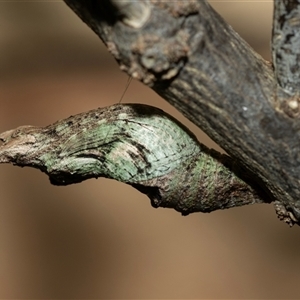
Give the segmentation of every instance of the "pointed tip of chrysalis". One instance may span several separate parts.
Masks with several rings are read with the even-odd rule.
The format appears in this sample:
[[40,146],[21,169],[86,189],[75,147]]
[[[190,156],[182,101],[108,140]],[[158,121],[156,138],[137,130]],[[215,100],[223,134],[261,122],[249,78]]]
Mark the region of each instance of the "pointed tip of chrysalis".
[[15,129],[10,130],[0,133],[0,163],[15,163],[18,158],[22,155],[27,153],[32,147],[32,146],[36,141],[35,137],[33,134],[33,130],[38,127],[30,126],[22,126]]

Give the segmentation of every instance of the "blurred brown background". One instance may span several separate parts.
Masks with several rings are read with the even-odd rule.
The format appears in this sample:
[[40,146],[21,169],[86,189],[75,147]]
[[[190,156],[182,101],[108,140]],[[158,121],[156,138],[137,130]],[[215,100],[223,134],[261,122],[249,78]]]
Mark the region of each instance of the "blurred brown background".
[[[172,210],[152,208],[147,198],[130,187],[120,183],[104,179],[92,180],[66,187],[51,186],[46,176],[37,170],[0,165],[0,298],[234,298],[299,298],[300,262],[300,227],[291,228],[278,221],[272,205],[257,205],[206,214],[195,214],[184,217]],[[100,106],[110,105],[118,102],[126,84],[127,76],[119,70],[117,65],[95,34],[61,1],[0,1],[0,132],[25,124],[46,125],[59,119]],[[224,17],[262,56],[269,59],[272,10],[272,1],[240,1],[236,2],[212,1],[213,5]],[[215,146],[201,131],[187,121],[174,109],[150,90],[137,82],[132,82],[122,102],[134,102],[147,103],[160,107],[177,117],[186,124],[209,146]]]

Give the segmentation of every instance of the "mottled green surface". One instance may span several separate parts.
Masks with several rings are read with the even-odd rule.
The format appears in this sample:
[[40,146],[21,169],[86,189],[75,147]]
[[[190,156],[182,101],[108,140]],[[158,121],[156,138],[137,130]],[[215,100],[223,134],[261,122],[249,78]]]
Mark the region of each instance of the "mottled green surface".
[[[190,131],[173,118],[157,108],[138,104],[119,105],[98,109],[76,115],[57,122],[44,128],[25,126],[0,134],[0,140],[4,141],[0,148],[0,163],[10,162],[22,166],[29,166],[37,168],[48,174],[52,183],[58,185],[65,185],[82,181],[89,178],[106,177],[130,184],[149,196],[154,206],[172,207],[185,214],[195,211],[208,212],[217,209],[258,202],[262,201],[256,192],[233,173],[231,167],[233,163],[228,156],[219,154],[208,149],[199,143]],[[226,160],[226,167],[221,163]]]
[[[91,112],[89,125],[84,118],[76,118],[71,126],[65,126],[61,131],[56,129],[60,134],[67,134],[71,129],[72,133],[68,138],[61,146],[59,157],[63,160],[59,162],[59,168],[62,163],[69,166],[69,168],[79,169],[85,174],[86,164],[93,164],[94,172],[100,176],[104,173],[108,176],[116,179],[120,181],[137,183],[141,181],[154,178],[159,177],[171,171],[179,165],[182,161],[200,152],[198,143],[179,126],[157,110],[152,110],[150,115],[148,110],[138,107],[138,113],[131,107],[127,106],[124,112],[99,120]],[[57,168],[53,164],[51,168]],[[76,131],[75,128],[82,128]]]

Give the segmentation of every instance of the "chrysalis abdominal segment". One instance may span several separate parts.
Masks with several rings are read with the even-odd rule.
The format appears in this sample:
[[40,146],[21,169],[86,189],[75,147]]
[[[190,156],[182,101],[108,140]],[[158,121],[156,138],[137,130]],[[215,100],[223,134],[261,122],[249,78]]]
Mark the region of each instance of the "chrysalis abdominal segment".
[[[174,127],[174,121],[162,113],[162,111],[145,105],[114,105],[105,110],[105,117],[101,118],[101,109],[99,116],[94,113],[90,113],[88,117],[77,115],[80,117],[74,121],[74,116],[72,123],[68,120],[64,123],[60,123],[55,130],[56,134],[64,138],[64,142],[60,145],[59,154],[60,159],[58,170],[63,162],[70,168],[75,168],[75,164],[80,165],[78,172],[83,172],[85,175],[84,165],[88,162],[93,162],[93,172],[97,171],[100,175],[105,171],[105,177],[113,178],[123,182],[135,183],[159,177],[167,173],[172,170],[184,160],[200,151],[196,140],[188,134],[184,134],[183,129],[178,126]],[[52,165],[52,169],[57,167]]]
[[0,163],[13,163],[20,166],[29,166],[37,168],[46,173],[50,178],[51,183],[58,185],[77,183],[90,178],[107,177],[129,184],[150,197],[153,206],[171,207],[185,214],[197,211],[207,212],[217,209],[258,202],[262,202],[259,195],[248,185],[233,173],[234,161],[229,157],[208,149],[197,141],[194,135],[185,127],[176,120],[161,110],[150,106],[138,104],[118,104],[109,107],[96,109],[70,117],[43,128],[38,127],[26,126],[0,134],[0,139],[3,143],[0,147]]

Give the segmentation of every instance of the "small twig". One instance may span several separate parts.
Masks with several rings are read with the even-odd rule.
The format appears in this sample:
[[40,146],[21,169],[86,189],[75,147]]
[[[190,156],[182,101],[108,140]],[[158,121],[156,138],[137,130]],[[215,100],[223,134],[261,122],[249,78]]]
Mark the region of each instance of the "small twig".
[[272,41],[272,49],[273,63],[277,80],[280,86],[291,95],[294,95],[299,92],[300,88],[300,12],[300,2],[297,0],[291,0],[285,1],[279,0],[275,0],[274,3],[273,28]]

